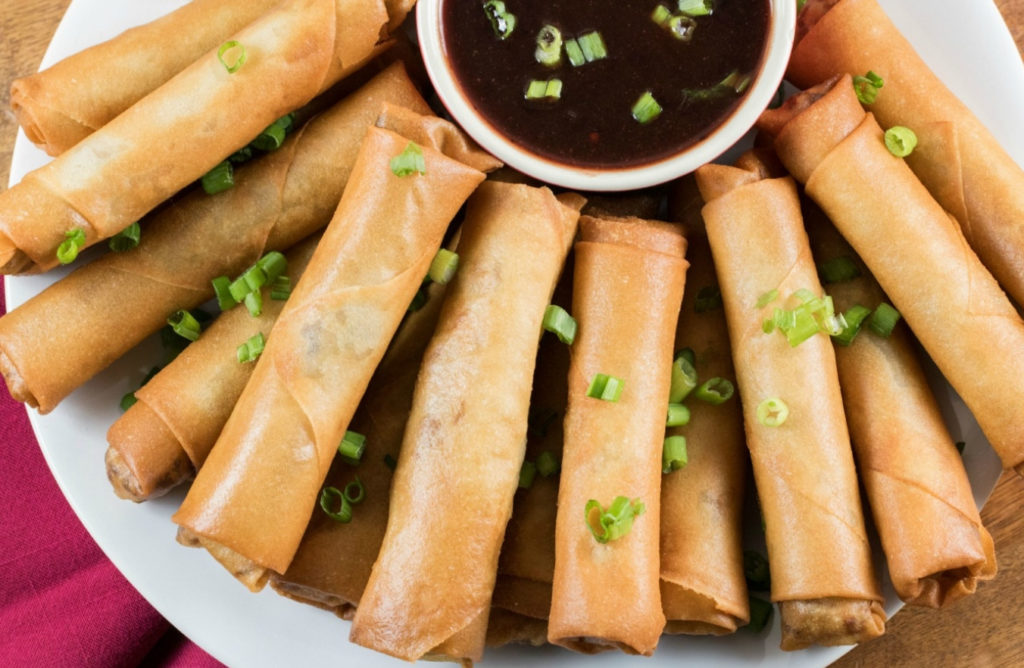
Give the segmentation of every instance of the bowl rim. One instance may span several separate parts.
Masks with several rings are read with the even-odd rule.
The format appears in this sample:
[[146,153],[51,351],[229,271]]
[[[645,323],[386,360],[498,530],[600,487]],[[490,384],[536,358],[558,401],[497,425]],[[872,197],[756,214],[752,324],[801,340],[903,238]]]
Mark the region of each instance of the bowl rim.
[[752,127],[761,113],[773,99],[783,79],[795,38],[796,4],[791,0],[769,0],[771,15],[765,53],[749,93],[722,123],[704,138],[673,155],[648,163],[618,168],[596,168],[571,165],[532,153],[503,135],[478,112],[464,93],[444,55],[441,16],[442,0],[418,0],[416,13],[417,36],[425,68],[439,98],[452,117],[475,141],[510,167],[546,183],[584,191],[625,191],[655,186],[682,176],[717,158],[743,137]]

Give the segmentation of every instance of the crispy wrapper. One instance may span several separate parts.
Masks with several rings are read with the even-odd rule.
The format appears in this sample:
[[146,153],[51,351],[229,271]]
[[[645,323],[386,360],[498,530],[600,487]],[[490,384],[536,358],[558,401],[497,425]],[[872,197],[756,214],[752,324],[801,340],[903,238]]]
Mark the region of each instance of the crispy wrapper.
[[[240,305],[219,316],[200,337],[135,393],[137,402],[110,427],[107,434],[109,446],[105,457],[108,475],[117,496],[139,502],[161,495],[192,477],[206,459],[252,372],[254,364],[237,362],[237,347],[256,334],[268,336],[286,302],[270,298],[270,285],[263,290],[263,307],[259,317],[252,317],[246,307]],[[298,244],[287,253],[288,275],[293,283],[299,280],[319,240],[319,234]]]
[[870,69],[881,76],[885,84],[869,108],[883,128],[900,125],[913,129],[920,142],[906,162],[943,208],[955,216],[969,244],[1011,297],[1024,306],[1024,171],[966,106],[954,95],[917,54],[875,0],[810,0],[801,15],[813,10],[803,21],[810,30],[795,46],[787,76],[800,87],[809,87],[838,74],[863,75]]
[[[555,566],[548,640],[587,654],[617,648],[632,654],[652,654],[665,624],[659,589],[659,549],[661,458],[672,355],[673,336],[681,302],[687,263],[683,258],[687,244],[678,226],[635,219],[582,217],[580,241],[576,244],[572,313],[579,323],[568,379],[568,400],[556,527]],[[585,508],[591,498],[607,508],[618,495],[643,502],[646,511],[635,519],[630,533],[604,544],[598,542],[588,526]],[[617,403],[585,396],[592,379],[600,372],[623,380],[623,391]]]
[[[763,515],[771,573],[772,600],[779,603],[784,651],[815,645],[836,645],[860,642],[883,634],[885,617],[871,559],[832,346],[827,335],[817,334],[793,348],[780,332],[764,333],[761,322],[771,318],[775,307],[791,308],[790,295],[801,289],[822,293],[802,220],[796,188],[791,178],[765,178],[761,172],[720,165],[706,165],[695,172],[706,203],[703,211],[727,318],[754,474]],[[789,408],[788,420],[776,427],[762,425],[757,418],[758,404],[770,398],[781,399]],[[763,294],[777,289],[779,297],[761,307],[757,305]]]
[[390,169],[390,161],[406,149],[409,139],[375,126],[367,131],[339,206],[301,280],[288,300],[248,384],[174,520],[185,529],[261,567],[284,573],[295,554],[335,453],[372,374],[428,270],[450,220],[484,177],[482,173],[423,145],[425,172],[399,177]]
[[782,161],[858,253],[933,360],[970,409],[1005,466],[1021,472],[1024,462],[1024,433],[1019,424],[1019,411],[1024,402],[1024,357],[1016,353],[1024,348],[1024,322],[967,242],[959,226],[931,196],[904,161],[892,155],[883,144],[883,134],[874,117],[864,112],[854,94],[849,74],[794,97],[780,108],[764,113],[758,124],[776,135],[775,146]]
[[[963,463],[946,428],[913,347],[911,334],[900,324],[888,339],[863,330],[848,347],[835,347],[841,387],[859,472],[882,544],[893,585],[901,599],[912,605],[941,607],[975,591],[978,581],[994,578],[997,569],[992,538],[981,522]],[[887,298],[858,258],[814,204],[808,202],[806,208],[812,244],[818,264],[839,257],[850,257],[862,271],[858,278],[827,286],[839,313],[859,304],[871,309]]]
[[[502,538],[511,513],[525,451],[530,391],[542,318],[575,233],[578,210],[560,203],[549,190],[488,181],[470,199],[459,245],[459,267],[446,295],[438,327],[425,355],[393,483],[388,525],[379,556],[355,616],[351,634],[353,642],[411,661],[427,655],[437,658],[479,660],[482,655]],[[500,380],[501,391],[486,391],[488,385]]]
[[232,74],[219,60],[216,49],[204,54],[185,70],[48,164],[26,175],[20,183],[0,195],[0,274],[47,270],[57,264],[56,251],[70,230],[82,230],[86,247],[116,234],[252,140],[274,120],[310,101],[313,97],[362,65],[387,44],[380,39],[389,17],[382,0],[285,0],[231,37],[246,47],[247,61]]
[[38,73],[17,79],[11,85],[11,107],[28,138],[52,156],[58,155],[101,127],[184,69],[204,54],[218,47],[230,36],[277,4],[281,0],[194,0],[180,8],[152,22],[132,28],[107,41],[79,52]]
[[338,204],[366,128],[374,122],[385,103],[392,102],[426,114],[429,109],[399,64],[394,64],[337,105],[296,131],[278,150],[237,169],[235,187],[211,197],[198,189],[144,220],[140,245],[132,251],[109,254],[81,267],[0,319],[0,368],[12,396],[47,414],[68,394],[165,324],[167,317],[178,309],[191,309],[213,296],[210,280],[220,275],[235,276],[268,251],[285,249],[327,224]]
[[[742,554],[742,510],[748,457],[745,445],[742,412],[738,395],[718,406],[691,398],[685,402],[692,414],[687,426],[668,428],[667,434],[686,437],[688,463],[680,470],[664,475],[661,488],[661,593],[667,633],[720,635],[733,632],[749,620],[749,609]],[[692,348],[700,381],[718,377],[736,382],[724,311],[720,309],[697,312],[695,307],[700,289],[718,284],[699,212],[689,209],[697,217],[686,221],[689,263],[686,290],[675,339],[675,349]],[[692,177],[685,179],[694,200],[701,201]]]

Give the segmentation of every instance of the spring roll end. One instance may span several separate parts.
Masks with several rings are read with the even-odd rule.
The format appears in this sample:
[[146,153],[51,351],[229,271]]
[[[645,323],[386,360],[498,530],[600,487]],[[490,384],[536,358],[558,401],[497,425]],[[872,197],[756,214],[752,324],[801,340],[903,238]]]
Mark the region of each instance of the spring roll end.
[[143,401],[138,401],[125,412],[108,430],[107,439],[109,446],[106,456],[108,478],[118,496],[138,502],[161,496],[181,483],[192,478],[196,469],[178,440],[161,417]]
[[120,498],[139,503],[149,498],[143,493],[140,483],[120,453],[113,446],[109,446],[105,454],[105,461],[107,476],[115,494]]
[[52,410],[53,406],[40,407],[39,401],[29,388],[27,383],[17,369],[13,361],[9,356],[6,350],[0,347],[0,372],[3,376],[10,394],[15,400],[26,404],[44,414]]
[[778,603],[782,627],[781,649],[787,651],[804,649],[813,645],[828,646],[855,644],[883,635],[885,628],[885,613],[879,601],[836,597],[826,597],[817,599],[782,601]]
[[255,593],[261,591],[269,579],[270,571],[221,544],[200,535],[180,525],[175,539],[181,544],[188,547],[200,547],[204,548],[237,579],[251,591]]
[[31,77],[14,80],[10,90],[10,104],[17,121],[31,142],[46,152],[49,156],[56,157],[96,129],[92,128],[37,100],[33,100]]
[[356,606],[354,602],[349,601],[335,594],[295,582],[286,581],[276,574],[272,574],[269,582],[271,586],[279,595],[332,612],[341,619],[351,620],[354,616]]

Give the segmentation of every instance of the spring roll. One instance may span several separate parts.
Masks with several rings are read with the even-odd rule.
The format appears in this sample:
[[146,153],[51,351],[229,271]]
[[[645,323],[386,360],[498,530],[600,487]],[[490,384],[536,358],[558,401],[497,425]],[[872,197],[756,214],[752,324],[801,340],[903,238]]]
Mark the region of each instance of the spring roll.
[[1018,412],[1024,401],[1024,358],[1017,352],[1024,349],[1024,321],[966,241],[960,227],[932,197],[905,162],[887,151],[882,132],[873,115],[863,111],[854,92],[849,74],[792,97],[785,105],[762,115],[758,125],[775,136],[775,147],[782,161],[858,253],[949,382],[964,400],[1007,469],[1024,470],[1024,431],[1019,428]]
[[804,20],[809,30],[795,47],[788,71],[789,78],[800,87],[807,88],[838,74],[863,75],[871,69],[883,78],[884,85],[869,108],[883,128],[899,125],[911,128],[919,138],[918,148],[906,159],[909,166],[943,208],[956,218],[966,239],[986,267],[1019,305],[1024,305],[1024,172],[966,105],[958,99],[916,53],[875,0],[810,0],[803,13],[813,4],[822,5]]
[[540,646],[546,644],[547,632],[547,624],[546,620],[518,614],[499,607],[492,607],[487,627],[486,646],[491,647],[498,647],[510,644],[528,644],[534,646]]
[[184,69],[203,54],[219,46],[230,36],[277,4],[281,0],[195,0],[152,22],[129,29],[112,39],[79,52],[38,73],[17,79],[12,83],[10,93],[11,108],[29,139],[52,156],[58,155],[104,125]]
[[[245,145],[279,117],[303,105],[374,56],[386,44],[379,40],[389,18],[382,0],[284,0],[230,38],[240,45],[222,57],[218,48],[206,53],[169,81],[48,164],[27,174],[21,182],[0,195],[0,273],[19,273],[46,270],[57,265],[56,251],[68,233],[82,231],[85,247],[115,235]],[[239,66],[241,49],[247,57]]]
[[[837,645],[861,642],[883,634],[885,618],[862,513],[852,452],[844,415],[833,349],[827,334],[817,333],[793,348],[781,332],[764,333],[762,324],[778,308],[791,308],[792,295],[800,289],[822,294],[800,211],[797,191],[791,178],[766,178],[761,172],[720,165],[708,165],[696,170],[698,184],[706,203],[702,210],[725,308],[755,480],[766,529],[772,600],[778,603],[782,625],[781,649],[792,650],[818,645]],[[778,425],[757,416],[762,404],[773,398],[788,406],[788,418]]]
[[450,220],[484,177],[482,173],[424,144],[420,149],[425,170],[403,175],[390,162],[411,150],[409,139],[375,126],[366,132],[339,206],[302,278],[278,319],[272,335],[226,425],[173,520],[184,529],[184,538],[195,538],[254,591],[265,584],[268,570],[285,573],[299,544],[331,462],[373,372],[425,276]]
[[210,280],[220,275],[235,276],[268,251],[285,249],[327,224],[340,199],[365,130],[378,116],[384,103],[392,102],[426,114],[430,110],[399,64],[394,64],[346,99],[298,130],[277,151],[238,168],[235,187],[211,197],[198,190],[155,212],[143,223],[140,245],[130,252],[112,253],[78,269],[0,319],[0,368],[12,397],[46,413],[52,410],[64,397],[165,324],[167,317],[178,309],[191,309],[213,296]]
[[[673,336],[681,302],[686,268],[685,241],[678,226],[626,218],[583,217],[575,254],[573,314],[579,323],[568,379],[568,409],[564,425],[564,449],[556,525],[555,564],[548,641],[582,652],[591,653],[617,648],[629,653],[651,655],[665,624],[659,590],[659,545],[661,458],[672,357]],[[607,510],[619,496],[630,499],[634,510],[641,502],[646,510],[634,519],[630,532],[606,543],[598,542],[588,507],[592,499]],[[622,393],[616,402],[586,396],[596,374],[605,374],[622,382]]]
[[[975,592],[978,581],[991,579],[997,573],[993,540],[982,524],[962,460],[948,432],[914,350],[910,333],[899,325],[887,339],[873,334],[865,328],[849,346],[836,346],[839,377],[854,450],[860,474],[896,592],[908,604],[939,608]],[[856,305],[872,308],[887,299],[868,271],[816,206],[809,202],[805,206],[814,255],[820,266],[844,257],[858,269],[859,277],[827,285],[837,310],[844,312]]]
[[[259,333],[267,338],[285,302],[272,299],[268,285],[263,291],[263,306],[259,316],[253,317],[245,307],[240,305],[224,313],[193,343],[135,393],[137,401],[109,429],[107,435],[109,446],[105,456],[108,478],[119,497],[139,502],[161,495],[188,479],[201,467],[251,374],[254,365],[237,361],[237,347]],[[314,235],[287,252],[288,275],[292,282],[298,281],[316,247],[319,235]]]
[[548,189],[489,181],[470,199],[459,245],[459,267],[447,292],[437,330],[425,354],[394,479],[388,523],[381,551],[355,615],[350,638],[353,642],[407,660],[429,657],[479,661],[483,651],[502,538],[510,515],[524,457],[531,382],[542,320],[576,229],[578,209],[560,203]]

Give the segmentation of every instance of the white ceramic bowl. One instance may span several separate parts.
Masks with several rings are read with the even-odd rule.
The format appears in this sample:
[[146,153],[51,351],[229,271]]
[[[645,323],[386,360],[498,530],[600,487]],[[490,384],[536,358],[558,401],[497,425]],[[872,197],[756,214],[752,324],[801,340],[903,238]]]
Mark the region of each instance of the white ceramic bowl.
[[759,115],[772,100],[781,82],[789,59],[795,33],[796,3],[792,0],[770,0],[771,15],[766,53],[748,95],[726,120],[704,139],[671,156],[649,163],[621,168],[592,168],[560,163],[537,155],[512,142],[492,126],[476,109],[458,83],[446,57],[441,24],[441,0],[419,0],[417,10],[417,29],[420,46],[427,71],[440,99],[453,117],[480,145],[511,167],[547,183],[584,191],[618,191],[638,189],[666,182],[688,173],[718,157],[741,138],[753,125]]

